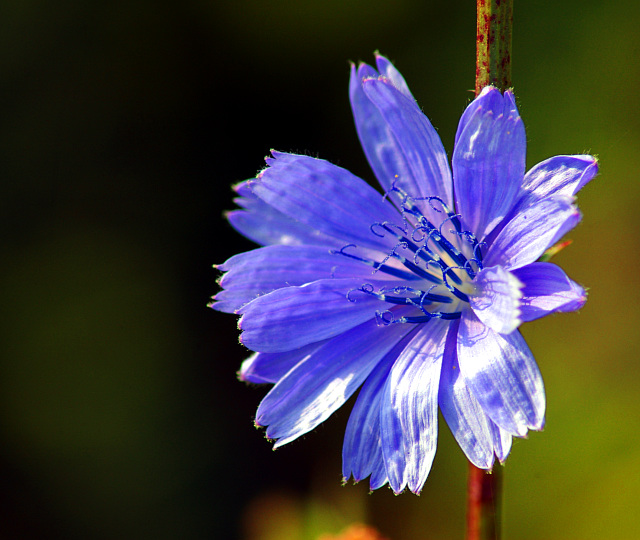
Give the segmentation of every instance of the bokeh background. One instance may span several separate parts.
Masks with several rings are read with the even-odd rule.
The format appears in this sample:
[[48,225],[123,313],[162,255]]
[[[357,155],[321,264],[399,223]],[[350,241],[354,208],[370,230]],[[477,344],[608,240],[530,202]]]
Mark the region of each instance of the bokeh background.
[[[359,520],[371,523],[392,540],[462,538],[467,464],[443,423],[434,468],[421,496],[394,496],[387,488],[370,495],[366,485],[340,486],[340,446],[349,406],[310,435],[276,452],[251,423],[255,408],[266,390],[237,382],[235,373],[247,352],[238,344],[235,318],[206,309],[207,300],[217,289],[212,265],[252,246],[225,223],[222,211],[232,208],[230,184],[256,175],[269,148],[319,155],[373,181],[359,145],[347,101],[348,61],[372,61],[376,48],[395,61],[450,152],[458,118],[473,95],[475,43],[474,1],[383,0],[186,0],[181,2],[30,0],[0,6],[0,217],[3,233],[0,273],[0,538],[186,538],[307,540]],[[511,539],[640,539],[639,247],[640,167],[640,5],[633,0],[516,1],[512,76],[528,136],[528,166],[557,153],[594,153],[601,158],[601,175],[579,195],[584,221],[570,236],[575,243],[556,258],[572,277],[590,288],[589,301],[581,313],[550,317],[523,327],[547,383],[547,429],[515,444],[505,469],[505,533]]]

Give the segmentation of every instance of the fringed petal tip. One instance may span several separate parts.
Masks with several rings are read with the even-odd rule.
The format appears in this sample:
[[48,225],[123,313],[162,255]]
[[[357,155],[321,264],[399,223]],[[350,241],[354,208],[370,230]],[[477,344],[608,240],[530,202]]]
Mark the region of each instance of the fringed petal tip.
[[[388,481],[386,478],[380,479],[375,478],[373,474],[371,474],[370,477],[368,494],[371,495],[377,490],[387,485]],[[343,487],[350,485],[354,485],[354,486],[367,479],[366,477],[362,478],[357,478],[351,474],[349,477],[342,476],[341,483]],[[394,495],[398,495],[402,492],[395,493],[394,491]]]
[[364,480],[364,478],[360,478],[356,477],[353,473],[350,473],[348,477],[343,474],[341,478],[341,482],[342,486],[346,486],[350,484],[352,485],[356,485],[360,483],[360,482]]
[[239,381],[247,383],[248,383],[252,382],[248,380],[245,374],[243,371],[242,366],[241,369],[236,372],[236,377]]
[[247,184],[249,180],[248,179],[236,183],[231,186],[232,191],[237,192],[235,193],[241,194],[241,193]]
[[497,87],[496,87],[492,85],[486,85],[481,91],[481,93],[474,99],[478,100],[485,97],[490,94],[494,94],[497,93],[501,95],[500,92]]
[[514,273],[524,284],[521,303],[522,319],[526,322],[534,320],[555,312],[567,312],[579,310],[586,302],[587,292],[578,284],[570,279],[562,269],[553,263],[545,262],[536,262],[514,271]]
[[253,353],[250,357],[243,361],[240,368],[236,374],[238,380],[247,383],[261,384],[273,382],[265,379],[256,374],[254,368],[260,353]]
[[480,94],[473,101],[484,98],[489,95],[497,97],[504,99],[510,106],[511,104],[515,105],[515,96],[513,87],[508,88],[502,92],[495,86],[491,85],[487,85],[482,89]]

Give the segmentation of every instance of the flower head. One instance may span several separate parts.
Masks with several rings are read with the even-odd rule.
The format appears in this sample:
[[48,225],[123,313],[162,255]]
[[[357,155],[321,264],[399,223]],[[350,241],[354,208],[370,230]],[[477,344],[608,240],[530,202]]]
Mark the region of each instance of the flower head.
[[241,367],[240,378],[249,382],[275,384],[258,408],[256,422],[279,447],[314,429],[361,388],[347,426],[343,449],[343,476],[358,481],[369,476],[372,490],[388,483],[394,492],[422,490],[436,452],[438,407],[467,458],[477,467],[488,469],[508,456],[513,436],[521,437],[544,426],[545,400],[543,382],[535,360],[517,328],[522,323],[551,313],[580,309],[586,293],[555,264],[536,261],[581,219],[573,195],[597,173],[596,159],[585,155],[552,157],[525,173],[526,134],[512,92],[488,87],[465,109],[457,130],[451,168],[438,135],[416,103],[400,73],[383,57],[377,56],[377,70],[365,64],[351,68],[350,95],[358,136],[385,196],[348,171],[320,159],[274,151],[257,178],[236,185],[240,210],[229,212],[229,221],[238,231],[265,247],[237,255],[220,265],[222,291],[214,297],[213,309],[240,314],[241,343],[255,352]]

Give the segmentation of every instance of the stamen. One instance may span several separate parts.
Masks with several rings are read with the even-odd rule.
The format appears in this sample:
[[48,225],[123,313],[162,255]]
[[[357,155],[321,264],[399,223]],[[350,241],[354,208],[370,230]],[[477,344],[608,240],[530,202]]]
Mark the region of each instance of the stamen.
[[476,239],[476,243],[473,248],[474,250],[474,260],[476,260],[481,270],[482,268],[482,263],[481,265],[483,258],[481,247],[487,247],[487,246],[486,242],[480,242],[478,243]]
[[[331,254],[341,255],[361,262],[374,268],[373,273],[375,273],[379,271],[392,276],[405,280],[413,281],[418,279],[415,273],[407,272],[401,269],[386,265],[384,261],[381,263],[368,259],[363,258],[352,254],[346,253],[344,250],[351,247],[356,248],[358,247],[354,244],[349,244],[344,246],[339,250],[330,250]],[[385,260],[388,260],[388,256]]]
[[403,305],[412,305],[421,309],[424,304],[441,303],[445,304],[452,303],[453,299],[447,296],[435,294],[430,292],[435,286],[430,288],[427,292],[405,286],[400,286],[389,290],[396,294],[406,293],[415,295],[415,297],[394,296],[387,293],[386,289],[381,289],[376,293],[370,283],[366,284],[358,289],[353,289],[372,295],[382,301],[394,304]]
[[376,311],[375,315],[376,319],[376,324],[379,326],[387,326],[395,322],[395,318],[394,313],[389,310],[384,311]]
[[[404,257],[396,254],[395,258],[399,261],[409,270],[419,277],[428,281],[435,284],[442,284],[443,280],[436,276],[426,271],[421,268],[416,264],[411,262]],[[429,261],[430,264],[432,261]]]
[[454,320],[461,318],[461,312],[444,313],[440,312],[422,316],[404,316],[395,320],[394,313],[388,310],[383,312],[378,311],[375,315],[377,324],[386,326],[392,324],[403,324],[407,323],[412,324],[420,324],[427,323],[433,319]]
[[396,320],[395,322],[400,323],[425,323],[435,318],[438,318],[444,320],[453,320],[461,318],[461,312],[456,312],[448,313],[438,312],[427,316],[406,316]]
[[[458,219],[456,215],[448,212],[448,216],[437,229],[415,206],[415,210],[409,213],[418,218],[420,225],[414,229],[414,235],[417,230],[429,232],[424,237],[425,248],[428,248],[428,240],[433,240],[436,248],[441,248],[456,264],[463,265],[466,259],[462,253],[449,242],[442,232],[442,228],[445,222],[454,218],[457,223],[457,227],[461,227]],[[452,232],[459,234],[457,230]],[[441,211],[434,207],[434,210]]]
[[[377,233],[373,228],[378,226],[391,233],[397,238],[402,238],[406,236],[407,232],[407,227],[401,227],[393,223],[385,221],[381,223],[375,223],[371,225],[370,229],[373,234],[382,238],[384,237],[384,233]],[[401,234],[399,235],[391,230],[391,226],[392,227],[400,231]]]
[[399,294],[405,292],[412,293],[421,294],[423,298],[426,298],[430,301],[442,303],[451,303],[452,299],[449,297],[430,292],[437,286],[435,285],[431,287],[426,292],[419,290],[414,289],[406,286],[399,286],[392,289],[394,293]]
[[[464,305],[469,303],[469,297],[464,291],[472,290],[470,282],[483,267],[483,249],[487,243],[479,241],[472,232],[463,230],[461,216],[451,211],[440,197],[413,198],[397,186],[395,180],[385,197],[395,194],[394,202],[398,204],[403,221],[401,225],[390,222],[373,223],[370,229],[375,236],[383,238],[389,235],[396,240],[396,244],[380,262],[346,252],[348,248],[357,246],[351,244],[333,252],[359,261],[372,267],[375,272],[380,271],[407,282],[416,283],[416,286],[400,285],[391,288],[381,287],[375,290],[373,285],[367,283],[347,293],[347,300],[355,302],[351,295],[356,291],[373,296],[382,302],[399,307],[375,312],[377,325],[386,325],[402,323],[421,324],[434,319],[452,320],[460,318]],[[417,203],[424,200],[433,211],[443,215],[437,227],[425,216]],[[404,269],[386,263],[392,258],[399,262]],[[452,305],[454,311],[441,311],[440,306]],[[413,253],[413,257],[403,256],[403,250]]]

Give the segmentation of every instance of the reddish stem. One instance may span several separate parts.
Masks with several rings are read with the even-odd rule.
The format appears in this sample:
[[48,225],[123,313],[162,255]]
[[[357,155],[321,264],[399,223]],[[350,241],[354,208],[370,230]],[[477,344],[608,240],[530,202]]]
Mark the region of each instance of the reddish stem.
[[486,85],[493,85],[503,91],[511,86],[511,61],[513,10],[513,0],[477,0],[476,80],[475,92],[477,96]]
[[492,472],[477,468],[470,463],[469,468],[467,504],[467,531],[466,540],[498,540],[500,536],[500,502],[502,482],[501,477],[501,467],[496,467]]

